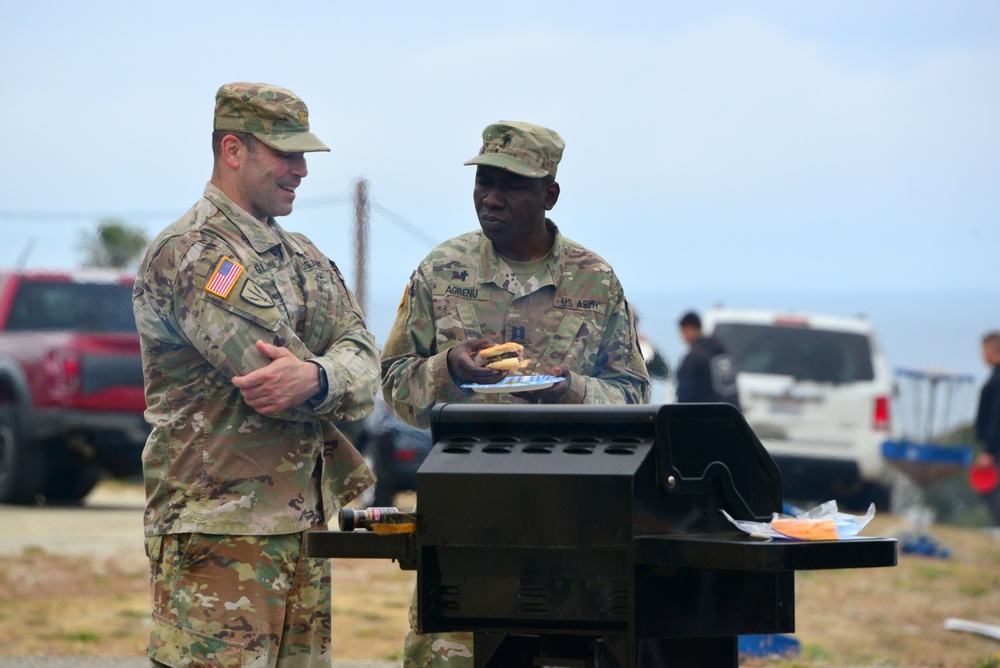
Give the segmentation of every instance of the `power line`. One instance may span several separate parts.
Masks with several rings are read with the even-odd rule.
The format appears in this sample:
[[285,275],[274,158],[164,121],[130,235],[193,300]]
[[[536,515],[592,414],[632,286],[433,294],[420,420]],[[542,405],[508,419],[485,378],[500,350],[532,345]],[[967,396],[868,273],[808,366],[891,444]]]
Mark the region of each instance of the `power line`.
[[[140,221],[154,219],[175,219],[184,212],[182,208],[125,211],[121,212],[76,210],[57,211],[51,210],[28,210],[0,209],[0,221],[23,221],[39,223],[91,222],[111,218],[129,221]],[[378,203],[369,197],[372,210],[394,225],[432,248],[436,246],[438,242],[436,238],[423,230],[403,216]],[[352,204],[352,194],[334,194],[302,199],[296,203],[296,209],[306,209],[330,207]]]
[[437,246],[438,242],[435,238],[418,227],[402,216],[373,201],[371,204],[371,208],[392,223],[415,237],[425,242],[428,246],[432,248]]

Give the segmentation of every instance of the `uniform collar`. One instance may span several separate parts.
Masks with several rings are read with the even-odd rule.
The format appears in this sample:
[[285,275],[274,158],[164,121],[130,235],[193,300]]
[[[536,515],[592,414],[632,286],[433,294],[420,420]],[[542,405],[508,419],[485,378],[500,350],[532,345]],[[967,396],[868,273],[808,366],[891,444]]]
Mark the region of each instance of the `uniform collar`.
[[239,206],[221,190],[210,182],[205,188],[204,197],[214,204],[244,236],[254,251],[259,255],[271,250],[286,243],[295,253],[302,253],[300,245],[284,231],[274,218],[270,218],[265,222],[260,221]]
[[[502,256],[498,254],[493,244],[481,231],[482,247],[481,264],[484,269],[480,276],[479,283],[493,283],[502,288],[506,283],[506,276],[510,274],[511,270]],[[547,260],[548,277],[546,281],[537,286],[555,285],[555,278],[561,275],[561,255],[563,244],[562,237],[555,223],[546,217],[546,229],[553,233],[553,244]]]

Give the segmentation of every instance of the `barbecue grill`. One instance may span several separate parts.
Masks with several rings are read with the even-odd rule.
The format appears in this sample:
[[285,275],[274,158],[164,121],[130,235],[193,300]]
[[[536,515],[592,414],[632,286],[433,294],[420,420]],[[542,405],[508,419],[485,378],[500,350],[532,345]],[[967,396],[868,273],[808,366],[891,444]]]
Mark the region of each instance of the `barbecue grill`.
[[318,557],[390,558],[417,572],[417,625],[419,632],[474,631],[476,667],[558,666],[603,667],[663,666],[692,667],[738,666],[737,636],[794,632],[794,571],[799,570],[893,566],[896,562],[896,540],[884,538],[797,542],[758,539],[738,531],[719,511],[724,510],[737,519],[767,521],[783,507],[779,471],[738,410],[727,404],[689,404],[629,406],[462,405],[448,404],[435,406],[431,425],[433,449],[417,473],[418,512],[415,533],[382,535],[368,532],[311,532],[308,554]]

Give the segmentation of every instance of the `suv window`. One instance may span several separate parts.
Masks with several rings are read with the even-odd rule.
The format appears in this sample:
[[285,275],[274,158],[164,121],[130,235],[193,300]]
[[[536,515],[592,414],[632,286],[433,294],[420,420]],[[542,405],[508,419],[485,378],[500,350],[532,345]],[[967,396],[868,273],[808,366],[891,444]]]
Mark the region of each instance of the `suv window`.
[[71,330],[94,333],[103,332],[137,333],[131,299],[131,287],[123,284],[48,282],[23,282],[18,291],[7,324],[7,331]]
[[837,384],[873,380],[872,352],[868,338],[861,334],[806,328],[727,323],[719,323],[713,333],[723,341],[736,358],[741,372],[791,376],[795,379]]

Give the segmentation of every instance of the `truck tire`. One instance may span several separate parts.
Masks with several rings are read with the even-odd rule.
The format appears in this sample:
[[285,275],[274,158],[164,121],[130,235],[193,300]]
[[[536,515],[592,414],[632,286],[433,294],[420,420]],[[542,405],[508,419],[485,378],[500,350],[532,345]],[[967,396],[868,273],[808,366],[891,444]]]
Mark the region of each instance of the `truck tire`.
[[391,469],[385,464],[386,454],[380,452],[379,456],[377,476],[379,476],[378,480],[375,486],[374,499],[374,505],[380,507],[388,507],[393,506],[396,494],[395,483]]
[[874,503],[878,512],[888,513],[894,510],[892,502],[892,489],[887,485],[872,482],[866,484],[863,494],[863,497],[866,502],[862,510],[867,510],[868,504]]
[[876,507],[876,511],[882,513],[892,512],[892,489],[885,485],[873,482],[866,482],[861,484],[857,492],[852,494],[838,499],[838,504],[843,511],[864,513],[873,502]]
[[45,484],[44,495],[47,500],[53,502],[78,502],[87,496],[101,479],[103,473],[101,467],[94,463],[77,458],[74,463],[60,463],[51,467]]
[[0,503],[23,504],[35,503],[43,492],[48,470],[48,460],[43,450],[23,438],[14,407],[8,405],[0,407]]

